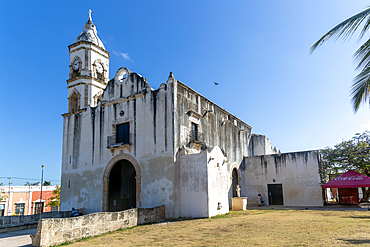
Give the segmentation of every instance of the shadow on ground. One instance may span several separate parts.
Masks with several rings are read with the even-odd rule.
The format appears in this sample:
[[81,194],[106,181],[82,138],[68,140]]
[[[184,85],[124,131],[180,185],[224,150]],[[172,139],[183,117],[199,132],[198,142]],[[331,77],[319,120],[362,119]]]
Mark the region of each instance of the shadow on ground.
[[343,218],[347,218],[362,219],[370,219],[370,216],[347,216],[345,217],[341,217]]
[[347,242],[349,244],[354,244],[352,245],[361,244],[370,244],[370,240],[362,239],[337,239],[345,242]]

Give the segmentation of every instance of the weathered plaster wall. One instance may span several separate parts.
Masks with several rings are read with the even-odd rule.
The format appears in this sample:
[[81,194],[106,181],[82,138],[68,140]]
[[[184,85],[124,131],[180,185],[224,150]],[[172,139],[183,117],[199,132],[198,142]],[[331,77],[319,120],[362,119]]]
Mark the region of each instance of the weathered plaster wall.
[[249,148],[249,156],[265,155],[278,153],[275,146],[275,148],[273,148],[271,144],[271,140],[270,140],[265,136],[264,135],[252,134],[250,139]]
[[257,194],[261,193],[266,203],[268,203],[268,184],[282,184],[284,206],[323,206],[322,193],[320,182],[319,170],[320,162],[318,151],[305,151],[301,152],[287,153],[248,157],[244,157],[244,163],[240,170],[242,179],[242,196],[248,197],[248,205],[257,205]]
[[230,176],[227,166],[226,158],[219,147],[215,147],[211,149],[211,152],[207,153],[208,187],[208,218],[219,214],[224,214],[229,212],[228,196]]
[[[62,170],[61,210],[77,207],[85,208],[87,213],[102,211],[104,194],[103,181],[103,173],[109,161],[114,157],[122,153],[128,155],[138,162],[141,173],[141,195],[137,204],[143,207],[152,207],[166,204],[168,217],[175,217],[174,208],[175,194],[173,132],[173,95],[171,82],[162,85],[156,90],[151,89],[143,77],[122,67],[116,74],[125,75],[123,81],[119,75],[109,82],[97,107],[89,107],[74,114],[64,114],[64,124]],[[109,145],[108,139],[115,136],[116,126],[122,123],[130,123],[130,143],[122,145]]]
[[229,165],[234,162],[238,164],[242,163],[243,156],[248,156],[248,146],[252,128],[247,124],[201,95],[181,82],[176,81],[175,86],[175,120],[175,147],[189,146],[191,149],[192,145],[190,142],[191,126],[191,122],[197,123],[201,141],[205,142],[207,146],[217,146],[221,148],[227,157]]
[[214,147],[212,148],[202,148],[200,153],[187,153],[188,149],[182,149],[180,152],[180,206],[181,210],[180,217],[211,217],[219,214],[223,214],[229,212],[228,200],[229,174],[227,168],[226,158],[219,147]]
[[203,152],[195,154],[186,154],[183,152],[181,152],[180,157],[180,204],[181,210],[180,217],[208,217],[208,188],[207,165],[207,151],[203,151]]

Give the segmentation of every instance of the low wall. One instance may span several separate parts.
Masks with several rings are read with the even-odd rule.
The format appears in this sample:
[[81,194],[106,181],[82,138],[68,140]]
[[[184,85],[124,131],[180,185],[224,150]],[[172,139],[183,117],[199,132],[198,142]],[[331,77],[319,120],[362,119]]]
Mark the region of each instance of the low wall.
[[47,212],[39,214],[30,215],[18,216],[1,216],[0,219],[0,233],[3,232],[7,232],[25,229],[30,228],[36,228],[38,223],[39,219],[54,218],[63,218],[70,217],[71,213],[71,211],[55,211],[51,212]]
[[118,212],[106,212],[94,213],[77,217],[67,218],[63,218],[43,219],[39,221],[36,234],[31,234],[32,242],[32,246],[51,246],[73,241],[83,238],[95,236],[122,228],[126,228],[148,223],[157,222],[165,219],[165,206],[159,206],[159,207],[147,209],[141,208],[130,209]]

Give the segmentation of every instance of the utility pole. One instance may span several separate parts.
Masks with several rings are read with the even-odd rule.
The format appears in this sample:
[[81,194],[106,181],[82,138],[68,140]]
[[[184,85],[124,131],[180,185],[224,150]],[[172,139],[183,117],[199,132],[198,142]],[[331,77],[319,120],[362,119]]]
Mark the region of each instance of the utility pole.
[[40,198],[41,208],[40,213],[43,213],[43,208],[44,206],[42,200],[42,193],[43,179],[43,171],[45,166],[43,165],[41,165],[42,169],[41,185],[41,189]]
[[10,188],[11,184],[11,177],[7,178],[9,179],[9,191],[8,206],[8,216],[12,215],[11,214],[10,201],[10,192],[11,186]]

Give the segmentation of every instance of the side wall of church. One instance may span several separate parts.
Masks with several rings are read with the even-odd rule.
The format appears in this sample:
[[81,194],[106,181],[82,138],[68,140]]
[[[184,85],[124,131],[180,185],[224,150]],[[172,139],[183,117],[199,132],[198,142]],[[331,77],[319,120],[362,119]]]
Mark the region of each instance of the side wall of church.
[[177,81],[175,93],[176,96],[175,101],[176,113],[177,115],[175,125],[175,147],[181,147],[186,146],[191,148],[191,124],[193,123],[198,126],[199,137],[200,141],[205,143],[208,146],[217,146],[221,148],[227,157],[229,168],[231,164],[235,163],[240,165],[244,156],[249,156],[248,148],[252,127],[247,124],[201,95],[181,82]]
[[[108,191],[104,191],[104,174],[108,163],[117,155],[126,154],[132,157],[138,162],[140,171],[135,174],[140,177],[140,186],[141,194],[136,206],[145,207],[153,207],[166,204],[166,217],[174,217],[175,185],[175,166],[173,158],[174,151],[173,142],[173,90],[173,83],[163,84],[156,91],[147,86],[146,79],[135,73],[131,73],[122,81],[113,80],[109,82],[97,107],[88,107],[74,114],[64,114],[61,196],[61,210],[68,210],[72,207],[85,208],[87,213],[102,211],[104,195],[107,197]],[[114,145],[116,126],[123,123],[130,123],[130,144]]]
[[242,196],[248,197],[248,205],[257,205],[257,195],[261,194],[266,204],[269,204],[269,196],[268,185],[282,185],[283,205],[288,206],[323,206],[322,193],[320,176],[318,172],[320,167],[320,160],[319,151],[305,151],[299,152],[277,154],[257,156],[245,157],[244,162],[240,169],[241,177]]

